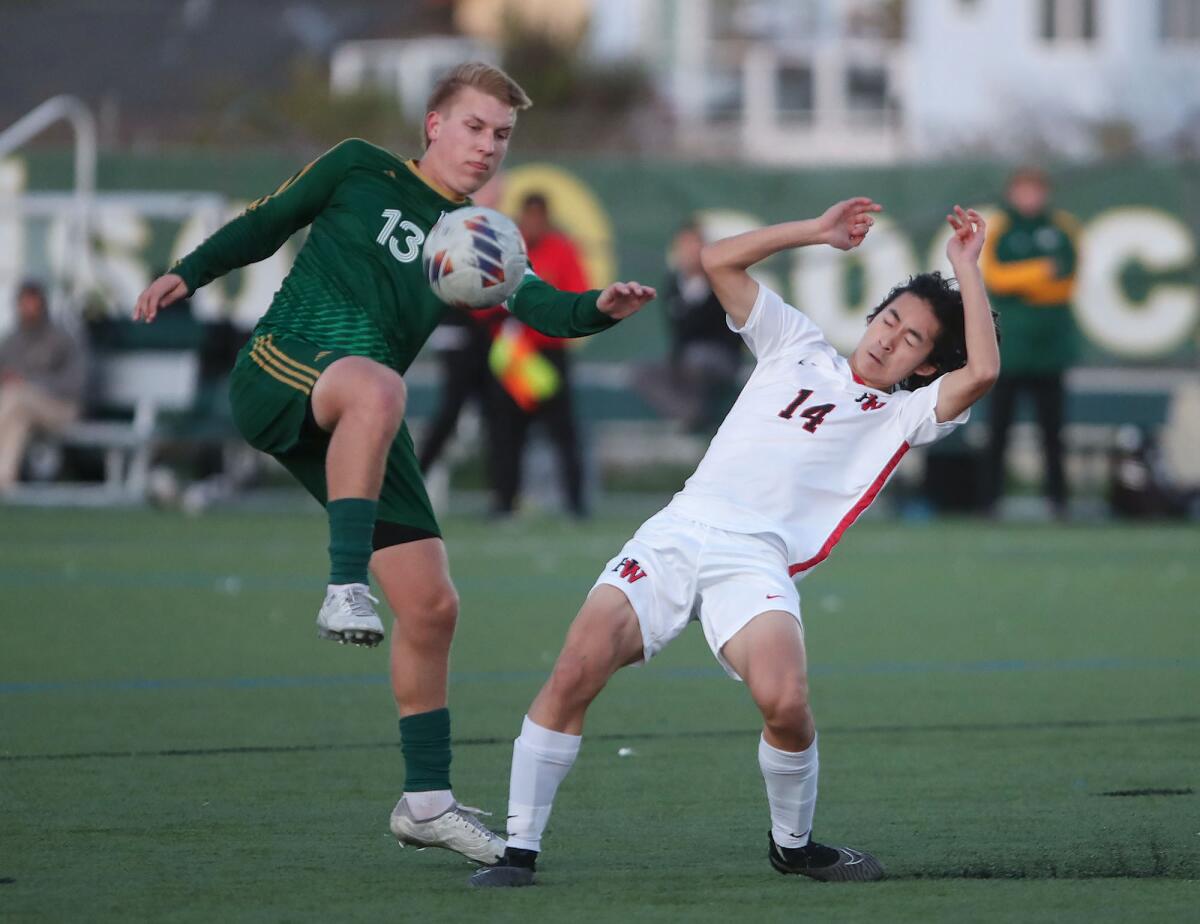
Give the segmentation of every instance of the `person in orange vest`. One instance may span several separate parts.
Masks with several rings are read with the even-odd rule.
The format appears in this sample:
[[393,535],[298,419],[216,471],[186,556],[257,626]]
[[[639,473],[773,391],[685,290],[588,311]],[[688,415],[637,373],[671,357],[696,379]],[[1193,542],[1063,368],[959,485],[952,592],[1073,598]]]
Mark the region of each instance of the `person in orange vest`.
[[[494,403],[492,471],[494,496],[493,513],[502,516],[513,514],[517,506],[521,489],[522,461],[531,425],[537,420],[545,426],[558,458],[568,511],[575,517],[587,516],[583,485],[583,465],[571,393],[568,339],[545,335],[509,316],[497,329],[491,352],[491,367],[502,392]],[[530,267],[544,281],[566,292],[584,292],[589,285],[578,249],[569,237],[551,225],[548,199],[541,192],[531,192],[523,198],[516,221],[527,246]]]
[[1079,336],[1071,308],[1078,263],[1078,222],[1071,216],[1050,206],[1050,178],[1037,167],[1021,167],[1010,176],[1006,189],[1004,210],[996,217],[981,256],[982,272],[991,300],[1001,318],[1003,371],[990,396],[989,423],[990,428],[988,506],[994,508],[1003,493],[1007,436],[1019,394],[1025,393],[1032,401],[1040,430],[1045,469],[1044,491],[1057,518],[1066,516],[1068,492],[1064,471],[1061,437],[1065,413],[1064,373],[1078,359]]

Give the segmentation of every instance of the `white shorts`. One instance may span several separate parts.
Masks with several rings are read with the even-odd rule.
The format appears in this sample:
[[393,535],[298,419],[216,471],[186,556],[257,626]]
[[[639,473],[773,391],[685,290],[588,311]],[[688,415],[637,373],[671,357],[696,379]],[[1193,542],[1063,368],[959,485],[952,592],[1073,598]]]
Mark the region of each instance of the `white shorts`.
[[740,534],[705,525],[665,510],[648,519],[605,568],[593,587],[605,584],[619,588],[629,600],[641,625],[645,660],[649,660],[682,632],[691,620],[699,621],[713,655],[732,678],[742,680],[721,655],[722,646],[753,618],[763,612],[779,610],[792,614],[803,632],[797,588],[789,576],[785,545],[779,538],[768,534]]

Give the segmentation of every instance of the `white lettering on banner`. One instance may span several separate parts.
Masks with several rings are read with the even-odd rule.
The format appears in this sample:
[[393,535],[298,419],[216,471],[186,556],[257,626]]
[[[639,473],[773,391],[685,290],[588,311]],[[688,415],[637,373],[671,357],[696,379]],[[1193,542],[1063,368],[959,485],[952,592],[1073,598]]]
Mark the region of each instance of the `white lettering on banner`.
[[[1080,268],[1074,308],[1082,333],[1096,346],[1120,358],[1153,359],[1184,349],[1200,324],[1200,289],[1186,270],[1197,261],[1197,240],[1188,225],[1171,211],[1141,206],[1124,206],[1103,211],[1085,224],[1080,239]],[[883,214],[862,248],[845,255],[826,248],[803,248],[768,261],[753,274],[811,316],[840,350],[848,351],[860,340],[866,314],[894,285],[925,266],[951,272],[943,252],[950,231],[944,227],[919,243]],[[220,197],[164,193],[144,207],[144,194],[106,193],[96,198],[92,236],[94,252],[87,288],[109,304],[112,316],[124,316],[151,273],[162,270],[151,238],[165,222],[178,222],[167,265],[187,253],[237,211]],[[67,240],[73,202],[62,194],[26,194],[22,177],[6,167],[0,193],[29,197],[24,207],[0,210],[0,294],[9,293],[0,309],[0,331],[12,323],[11,294],[19,278],[28,272],[51,279],[66,278],[81,265]],[[197,292],[192,301],[198,318],[229,317],[241,326],[250,326],[264,313],[291,266],[300,237],[287,243],[273,255]],[[425,235],[395,208],[382,211],[382,228],[375,241],[404,262],[417,259]],[[698,214],[709,240],[763,226],[758,216],[742,210],[710,209]],[[1123,280],[1131,264],[1141,268],[1149,279],[1147,292],[1129,294]],[[864,273],[861,297],[852,299],[848,284],[852,266]]]
[[[763,222],[754,215],[742,211],[719,209],[708,209],[696,212],[696,219],[700,225],[704,240],[713,241],[763,227]],[[750,275],[756,280],[776,292],[782,292],[780,280],[777,274],[761,265],[750,270]]]
[[22,161],[14,159],[0,160],[0,336],[16,324],[14,300],[19,279],[28,272],[25,252],[26,228],[19,209],[12,207],[8,204],[24,191],[26,180],[26,168]]
[[[149,220],[133,206],[118,202],[107,202],[97,205],[92,211],[90,233],[92,247],[89,278],[81,279],[83,291],[98,294],[102,301],[131,310],[138,295],[151,281],[143,253],[152,237]],[[46,251],[50,266],[67,266],[78,259],[74,251],[78,244],[74,215],[60,213],[51,219],[47,234]]]
[[1131,301],[1121,282],[1122,273],[1131,262],[1140,263],[1146,270],[1157,273],[1185,269],[1196,257],[1195,243],[1188,228],[1174,216],[1163,211],[1138,206],[1109,209],[1087,223],[1082,238],[1082,265],[1075,299],[1076,316],[1085,334],[1102,347],[1121,356],[1147,358],[1177,350],[1195,330],[1200,316],[1200,293],[1193,284],[1155,282],[1142,302]]
[[[239,284],[234,290],[228,277],[216,280],[193,294],[192,303],[196,318],[210,322],[225,317],[244,328],[252,327],[270,306],[273,297],[293,264],[296,249],[290,240],[273,254],[265,259],[236,271]],[[221,214],[215,214],[213,209],[198,209],[182,225],[171,252],[171,264],[187,254],[227,221],[244,211],[246,203],[240,203]]]

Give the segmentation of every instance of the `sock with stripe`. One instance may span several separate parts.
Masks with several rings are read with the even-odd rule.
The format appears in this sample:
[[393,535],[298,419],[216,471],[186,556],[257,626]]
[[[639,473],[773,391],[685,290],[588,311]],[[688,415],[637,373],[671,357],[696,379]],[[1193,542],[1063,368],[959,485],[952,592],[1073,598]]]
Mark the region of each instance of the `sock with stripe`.
[[519,738],[515,739],[510,782],[508,817],[508,847],[514,849],[539,851],[541,838],[547,825],[557,790],[576,760],[581,744],[581,736],[558,732],[538,725],[526,715]]
[[373,549],[373,536],[378,504],[376,500],[364,498],[345,498],[327,502],[326,506],[329,523],[329,552],[331,567],[329,583],[336,585],[368,583],[368,565]]
[[758,751],[759,764],[765,781],[772,825],[772,837],[780,848],[796,848],[805,846],[809,842],[815,809],[819,766],[817,743],[815,736],[810,746],[802,752],[789,752],[776,749],[761,738]]

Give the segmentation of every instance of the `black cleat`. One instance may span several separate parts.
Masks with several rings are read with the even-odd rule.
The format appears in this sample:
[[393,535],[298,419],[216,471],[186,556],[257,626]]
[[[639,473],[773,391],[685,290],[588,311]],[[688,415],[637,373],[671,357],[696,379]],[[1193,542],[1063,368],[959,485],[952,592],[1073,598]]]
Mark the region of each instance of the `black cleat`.
[[538,852],[509,847],[496,865],[479,869],[468,879],[472,887],[522,887],[535,885],[535,869]]
[[811,840],[806,846],[798,848],[780,848],[769,833],[769,859],[772,866],[780,873],[801,875],[825,882],[874,881],[884,878],[883,866],[871,855],[851,848],[825,846]]

